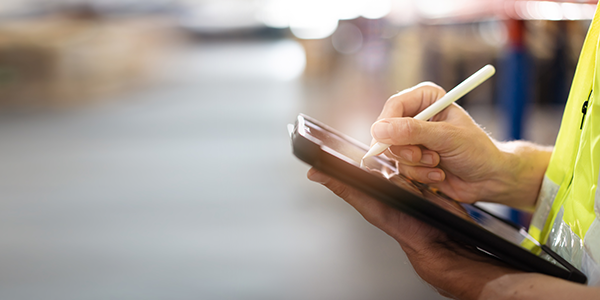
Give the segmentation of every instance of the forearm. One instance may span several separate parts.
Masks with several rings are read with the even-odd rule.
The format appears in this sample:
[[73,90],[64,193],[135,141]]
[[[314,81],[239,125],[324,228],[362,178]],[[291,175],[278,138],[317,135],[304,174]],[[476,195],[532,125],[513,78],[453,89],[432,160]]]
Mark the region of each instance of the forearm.
[[510,274],[502,276],[487,283],[484,287],[478,299],[483,300],[520,299],[524,300],[531,299],[542,299],[546,300],[561,299],[576,299],[581,300],[596,299],[600,299],[600,288],[587,286],[540,274],[534,273],[521,273],[519,274]]
[[496,180],[490,185],[496,195],[494,202],[501,203],[512,207],[529,210],[534,208],[543,179],[546,170],[552,153],[552,147],[541,146],[529,142],[519,141],[511,142],[495,142],[502,154],[505,163],[502,163]]

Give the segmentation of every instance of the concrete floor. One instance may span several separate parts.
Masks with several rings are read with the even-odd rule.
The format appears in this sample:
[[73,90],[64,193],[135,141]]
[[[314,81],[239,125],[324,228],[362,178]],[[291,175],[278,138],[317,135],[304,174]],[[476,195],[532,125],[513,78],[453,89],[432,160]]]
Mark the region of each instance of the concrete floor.
[[[396,242],[364,221],[354,210],[320,186],[304,179],[308,168],[291,154],[286,128],[298,112],[305,112],[338,124],[344,123],[323,112],[336,106],[314,95],[323,89],[309,89],[297,75],[302,66],[295,44],[269,42],[265,43],[198,45],[178,53],[177,59],[166,61],[159,84],[100,104],[58,112],[3,114],[0,122],[0,300],[159,299],[179,300],[196,299],[347,299],[434,299],[442,298],[417,277]],[[364,110],[355,100],[341,105],[358,119],[346,128],[364,140],[368,135],[368,126],[380,108]],[[273,62],[274,52],[298,64],[286,69]]]

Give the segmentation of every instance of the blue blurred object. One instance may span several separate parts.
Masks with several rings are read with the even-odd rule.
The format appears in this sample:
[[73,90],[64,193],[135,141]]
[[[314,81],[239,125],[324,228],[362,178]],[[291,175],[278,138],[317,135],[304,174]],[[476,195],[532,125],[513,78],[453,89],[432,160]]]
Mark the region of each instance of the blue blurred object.
[[505,113],[507,122],[507,134],[506,138],[510,140],[517,140],[522,138],[523,132],[523,118],[530,92],[530,59],[523,43],[524,26],[523,21],[515,20],[509,21],[509,36],[510,42],[505,56],[501,61],[501,72],[499,72],[499,97],[502,108]]
[[507,138],[510,140],[517,140],[522,138],[523,134],[524,112],[526,108],[529,91],[529,68],[530,64],[528,56],[524,48],[514,48],[509,50],[503,62],[503,71],[500,77],[500,101],[503,109],[506,114],[507,122]]
[[[509,20],[509,43],[506,55],[501,61],[501,72],[499,72],[499,98],[501,107],[506,116],[507,132],[506,140],[517,140],[522,139],[523,135],[524,112],[527,106],[530,93],[530,78],[531,60],[525,48],[523,38],[525,29],[523,20]],[[521,211],[513,209],[510,209],[508,217],[511,221],[524,226],[528,226],[528,215]]]

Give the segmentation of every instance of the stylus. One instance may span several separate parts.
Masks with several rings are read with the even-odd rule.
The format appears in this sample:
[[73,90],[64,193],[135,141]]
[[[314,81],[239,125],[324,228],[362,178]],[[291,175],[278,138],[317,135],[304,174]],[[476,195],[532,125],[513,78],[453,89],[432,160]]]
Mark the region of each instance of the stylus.
[[[462,97],[495,74],[495,69],[493,66],[488,64],[472,75],[448,92],[441,98],[415,116],[414,119],[426,121],[430,119],[454,102]],[[364,159],[380,154],[390,147],[391,145],[378,142],[372,146],[364,156],[361,161],[362,166]]]

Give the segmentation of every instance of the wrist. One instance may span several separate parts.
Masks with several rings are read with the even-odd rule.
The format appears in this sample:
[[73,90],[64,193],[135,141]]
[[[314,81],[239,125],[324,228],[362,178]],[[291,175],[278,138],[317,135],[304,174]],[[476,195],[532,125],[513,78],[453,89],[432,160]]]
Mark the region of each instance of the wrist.
[[548,165],[552,151],[552,147],[545,147],[522,141],[514,141],[510,142],[495,142],[500,151],[502,159],[495,180],[497,197],[494,202],[501,203],[513,207],[527,210],[531,210],[534,208],[544,175]]
[[513,274],[506,274],[488,282],[484,286],[479,296],[478,300],[497,299],[545,299],[549,300],[558,299],[597,299],[600,289],[596,287],[592,287],[545,275],[537,273],[517,273]]

